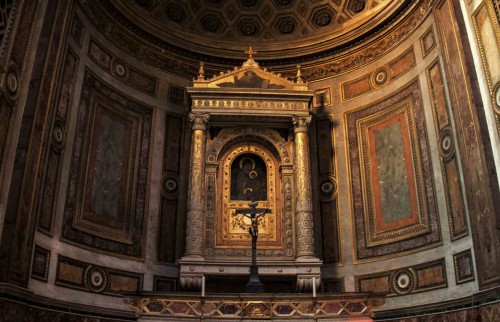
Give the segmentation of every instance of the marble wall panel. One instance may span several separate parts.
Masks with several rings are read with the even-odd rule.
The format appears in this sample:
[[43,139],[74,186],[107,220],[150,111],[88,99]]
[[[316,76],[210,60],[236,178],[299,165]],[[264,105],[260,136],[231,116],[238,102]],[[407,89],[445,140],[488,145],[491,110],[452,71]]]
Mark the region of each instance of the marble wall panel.
[[83,246],[121,256],[139,258],[143,256],[143,229],[146,212],[146,199],[153,111],[140,103],[128,98],[110,87],[88,71],[85,75],[76,129],[76,135],[70,170],[68,191],[64,218],[63,239]]
[[[497,237],[498,233],[494,228],[498,226],[499,218],[498,204],[494,201],[499,199],[497,171],[493,163],[491,152],[491,143],[488,137],[487,127],[481,107],[477,105],[480,101],[474,98],[479,94],[471,84],[470,74],[475,75],[474,70],[470,70],[471,66],[466,64],[467,58],[463,39],[465,33],[458,21],[462,20],[459,5],[454,1],[447,0],[436,3],[434,10],[440,41],[443,45],[443,53],[451,102],[450,106],[455,122],[456,127],[461,129],[457,134],[457,146],[460,150],[462,170],[468,210],[471,221],[471,229],[474,242],[474,250],[479,287],[483,288],[500,284],[500,242]],[[494,41],[492,37],[487,41]]]
[[385,274],[383,275],[379,275],[362,277],[358,277],[356,281],[357,289],[361,292],[371,292],[390,293],[390,274]]
[[446,269],[444,259],[440,259],[435,261],[415,266],[414,268],[417,278],[417,282],[415,288],[415,292],[427,291],[433,289],[447,287]]
[[420,43],[422,52],[423,59],[424,58],[436,47],[436,41],[433,27],[431,26],[424,34],[420,39]]
[[447,211],[450,230],[451,239],[454,240],[467,236],[468,232],[466,217],[465,203],[463,199],[463,189],[460,181],[458,167],[458,161],[456,157],[455,148],[454,131],[450,119],[444,84],[439,61],[435,60],[427,69],[427,77],[432,107],[435,130],[438,135],[441,168],[447,207]]
[[315,119],[311,130],[311,140],[314,147],[310,150],[315,154],[312,162],[316,162],[316,166],[312,166],[313,176],[313,183],[316,187],[312,190],[316,192],[315,200],[316,206],[319,211],[316,220],[315,226],[320,227],[321,244],[319,248],[322,252],[321,257],[324,263],[339,263],[341,259],[340,247],[341,247],[337,190],[336,167],[336,162],[334,152],[333,126],[330,118]]
[[81,47],[83,43],[83,39],[85,31],[85,28],[80,18],[75,14],[73,17],[73,21],[71,29],[71,35],[77,44]]
[[491,322],[495,322],[498,320],[498,316],[500,316],[500,303],[497,303],[471,308],[459,310],[455,310],[451,312],[437,313],[432,313],[415,317],[408,317],[396,319],[391,319],[391,321],[398,322],[459,322],[457,321],[464,322],[474,321]]
[[342,84],[342,97],[344,101],[352,99],[370,92],[374,90],[370,83],[370,73],[355,80],[350,81],[347,83]]
[[137,292],[142,290],[143,277],[142,274],[113,269],[100,266],[96,266],[71,258],[59,255],[57,265],[56,279],[55,284],[59,286],[95,293],[100,293],[108,295],[121,296],[121,292]]
[[153,291],[164,292],[175,292],[177,288],[177,280],[174,278],[169,278],[161,276],[154,276],[154,278]]
[[50,138],[50,149],[48,152],[48,161],[46,165],[44,181],[41,188],[43,191],[39,205],[38,214],[38,230],[46,234],[51,235],[53,231],[54,218],[56,210],[57,197],[59,188],[59,183],[61,171],[62,155],[66,141],[67,126],[69,109],[73,100],[73,95],[76,77],[77,76],[78,58],[69,47],[64,62],[64,68],[60,84],[60,90],[59,99],[52,122],[52,134]]
[[[5,55],[6,51],[5,50],[13,36],[12,27],[14,24],[15,18],[18,14],[17,6],[20,5],[13,1],[5,1],[0,4],[0,15],[1,19],[0,26],[0,66],[4,67],[8,64]],[[3,152],[8,136],[8,131],[11,123],[10,123],[13,101],[2,99],[0,107],[0,169],[2,169]],[[17,63],[14,70],[11,66],[9,81],[3,86],[2,91],[13,98],[17,98],[20,86],[19,71]],[[0,174],[0,184],[1,182],[1,176]]]
[[185,150],[185,144],[184,140],[186,128],[186,122],[184,117],[167,114],[165,118],[163,169],[161,184],[160,219],[158,230],[158,247],[157,259],[159,262],[174,263],[182,255],[185,236],[180,230],[183,216],[183,209],[184,193],[182,193],[184,185],[183,178],[184,169],[183,164],[184,158],[182,157]]
[[31,277],[42,281],[47,282],[48,278],[49,270],[50,257],[51,253],[50,251],[42,247],[35,245],[34,253],[33,256],[31,273]]
[[170,103],[178,105],[184,105],[186,102],[186,98],[185,89],[181,87],[176,86],[169,84],[168,91],[168,99]]
[[413,266],[390,270],[377,273],[373,273],[365,275],[355,276],[355,282],[356,290],[360,292],[377,292],[388,293],[388,297],[404,295],[428,291],[439,288],[443,288],[447,287],[446,272],[444,259],[440,259]]
[[141,71],[133,67],[116,57],[102,45],[95,40],[93,38],[90,43],[88,55],[90,58],[105,70],[118,79],[131,86],[149,95],[154,96],[157,94],[158,80],[154,76],[148,75]]
[[[47,143],[51,117],[57,92],[56,84],[60,76],[60,59],[64,54],[68,18],[71,7],[68,1],[53,1],[43,4],[37,2],[24,6],[20,12],[15,39],[10,44],[10,60],[6,69],[7,90],[3,96],[11,100],[13,105],[20,96],[21,86],[25,89],[23,93],[23,106],[19,108],[19,124],[15,149],[9,157],[14,162],[9,174],[11,182],[6,204],[2,239],[0,243],[0,280],[23,286],[28,284],[34,244],[33,240],[36,228],[36,205],[41,193],[40,184],[43,176]],[[40,11],[44,13],[43,20],[39,15]],[[26,70],[32,73],[26,75]],[[36,41],[41,38],[45,41]]]
[[497,58],[500,57],[500,23],[497,18],[498,10],[498,4],[493,1],[485,0],[475,11],[472,16],[473,23],[483,65],[483,68],[486,76],[496,120],[498,133],[500,136],[500,60]]
[[344,278],[322,278],[321,285],[321,292],[326,293],[333,293],[337,294],[340,293],[345,292],[345,285]]
[[4,321],[17,321],[32,322],[49,321],[80,322],[113,322],[134,321],[137,319],[130,317],[116,316],[116,318],[107,312],[101,315],[94,312],[90,312],[91,308],[82,309],[77,311],[71,308],[64,308],[54,311],[53,308],[49,309],[42,304],[37,306],[28,305],[13,301],[0,301],[0,315]]
[[15,29],[15,19],[19,12],[19,6],[21,6],[23,1],[12,0],[8,1],[4,1],[0,3],[0,60],[0,64],[4,66],[5,60],[6,62],[5,55],[7,53],[5,49],[9,46],[10,38],[11,40]]
[[[429,156],[429,152],[419,85],[415,82],[411,82],[395,93],[375,103],[344,113],[344,119],[349,167],[355,242],[355,262],[379,260],[436,246],[441,242],[432,171]],[[391,198],[395,194],[399,196],[403,191],[407,192],[406,202],[393,202]],[[387,197],[384,203],[383,194]],[[392,155],[390,158],[384,151]],[[380,167],[387,163],[387,167]],[[392,190],[396,186],[401,188]]]
[[391,61],[386,65],[379,68],[372,72],[353,80],[341,84],[342,100],[345,101],[359,97],[374,91],[378,88],[386,85],[402,76],[416,66],[416,59],[413,47],[410,47],[408,50]]
[[469,249],[453,255],[455,274],[455,280],[457,284],[461,284],[469,282],[475,279],[474,275],[474,271],[472,254],[470,249]]

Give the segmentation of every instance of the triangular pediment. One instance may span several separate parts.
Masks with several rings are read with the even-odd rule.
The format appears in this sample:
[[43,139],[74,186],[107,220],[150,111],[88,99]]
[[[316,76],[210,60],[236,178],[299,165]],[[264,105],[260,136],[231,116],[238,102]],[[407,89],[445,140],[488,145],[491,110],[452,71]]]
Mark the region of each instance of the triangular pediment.
[[266,71],[253,67],[246,67],[228,73],[210,82],[208,87],[231,88],[249,88],[272,89],[293,89],[295,84],[292,82]]
[[300,70],[298,73],[297,81],[293,81],[267,70],[266,68],[260,68],[257,62],[250,56],[247,61],[245,61],[241,67],[235,67],[234,69],[227,72],[223,72],[208,79],[205,79],[202,65],[201,64],[199,77],[193,80],[193,87],[214,88],[220,88],[229,90],[236,89],[259,89],[282,90],[308,90],[308,86],[304,83],[300,77]]

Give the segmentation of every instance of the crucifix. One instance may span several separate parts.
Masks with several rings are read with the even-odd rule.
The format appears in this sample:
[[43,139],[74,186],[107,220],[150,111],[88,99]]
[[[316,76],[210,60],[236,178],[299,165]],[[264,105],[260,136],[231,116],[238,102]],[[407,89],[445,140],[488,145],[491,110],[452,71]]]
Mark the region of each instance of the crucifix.
[[258,274],[258,268],[256,264],[256,247],[258,236],[258,222],[259,218],[270,212],[270,209],[266,209],[261,212],[257,209],[258,201],[252,200],[249,204],[250,209],[239,212],[239,214],[243,215],[251,220],[251,225],[248,229],[249,233],[252,238],[252,263],[250,269],[250,277],[248,282],[245,287],[245,292],[254,293],[264,293],[264,285],[260,281]]
[[249,47],[249,49],[244,52],[250,56],[247,58],[251,59],[253,58],[253,54],[257,54],[257,51],[255,51],[251,48],[253,47]]

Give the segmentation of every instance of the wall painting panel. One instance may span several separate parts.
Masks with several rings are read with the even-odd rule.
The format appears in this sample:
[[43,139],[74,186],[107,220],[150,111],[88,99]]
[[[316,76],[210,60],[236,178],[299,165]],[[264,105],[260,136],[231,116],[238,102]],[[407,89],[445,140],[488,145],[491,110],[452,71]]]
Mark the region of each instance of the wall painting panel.
[[431,167],[419,86],[414,81],[395,94],[371,105],[345,113],[345,130],[348,152],[355,241],[355,262],[378,260],[437,246],[441,240]]
[[129,257],[141,257],[143,250],[142,246],[145,211],[152,117],[152,110],[126,97],[112,89],[87,71],[85,76],[79,113],[76,128],[76,135],[70,171],[63,232],[63,239],[88,247]]

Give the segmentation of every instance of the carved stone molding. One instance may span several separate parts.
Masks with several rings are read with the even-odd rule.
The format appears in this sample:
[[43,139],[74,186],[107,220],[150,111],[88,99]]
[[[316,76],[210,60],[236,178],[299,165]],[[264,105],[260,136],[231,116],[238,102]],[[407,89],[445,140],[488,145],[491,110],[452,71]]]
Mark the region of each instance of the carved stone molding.
[[277,153],[282,164],[291,164],[291,153],[289,150],[287,142],[275,131],[265,128],[247,127],[243,128],[239,127],[240,128],[230,128],[222,130],[217,137],[210,141],[207,151],[207,162],[214,162],[218,159],[220,154],[224,147],[230,145],[231,142],[243,137],[251,136],[262,139],[270,143]]
[[[319,275],[318,276],[302,275],[298,275],[297,278],[296,288],[297,292],[302,293],[308,293],[312,292],[314,286],[317,290],[321,284],[321,279]],[[313,277],[315,278],[313,281]]]
[[189,120],[191,121],[192,125],[192,130],[206,130],[207,128],[210,116],[209,114],[198,114],[190,113],[189,116]]
[[293,124],[295,133],[304,132],[306,132],[307,133],[310,122],[311,124],[312,116],[293,116],[292,119]]
[[202,285],[202,276],[204,275],[192,275],[190,276],[181,276],[180,279],[180,283],[183,290],[190,291],[198,291],[201,289]]

